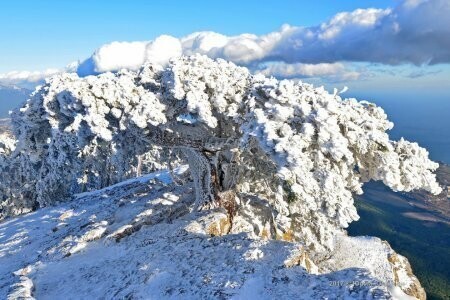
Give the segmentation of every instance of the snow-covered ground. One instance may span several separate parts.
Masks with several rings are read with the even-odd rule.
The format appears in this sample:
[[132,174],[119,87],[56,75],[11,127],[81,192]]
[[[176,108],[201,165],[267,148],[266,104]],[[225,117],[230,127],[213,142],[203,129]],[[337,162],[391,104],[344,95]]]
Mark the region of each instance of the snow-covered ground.
[[[226,211],[221,209],[197,212],[190,209],[194,199],[192,185],[178,186],[172,182],[169,173],[163,171],[126,181],[99,191],[77,195],[76,200],[3,221],[0,225],[0,299],[34,298],[39,299],[214,299],[372,299],[409,298],[402,292],[417,286],[415,277],[407,272],[406,262],[392,251],[388,245],[375,238],[363,237],[359,238],[339,237],[336,250],[319,261],[313,262],[304,247],[300,244],[257,237],[254,233],[228,233],[231,225],[238,229],[240,224],[230,224]],[[175,168],[175,173],[180,174],[186,171],[186,167]]]

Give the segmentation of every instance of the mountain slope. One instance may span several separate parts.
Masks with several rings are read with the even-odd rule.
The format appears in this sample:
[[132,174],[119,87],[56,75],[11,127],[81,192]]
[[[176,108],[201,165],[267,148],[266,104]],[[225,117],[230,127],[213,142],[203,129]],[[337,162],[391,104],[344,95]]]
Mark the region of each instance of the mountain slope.
[[[0,298],[72,299],[77,298],[164,298],[168,299],[189,298],[247,299],[257,297],[263,299],[280,298],[314,299],[327,298],[386,299],[407,297],[400,289],[421,298],[425,297],[416,278],[409,272],[407,260],[394,253],[388,245],[376,238],[339,236],[335,250],[327,257],[313,261],[314,253],[305,249],[301,244],[278,240],[269,240],[259,237],[253,232],[239,232],[247,222],[258,222],[254,209],[247,207],[246,216],[239,213],[232,221],[224,209],[195,212],[190,210],[194,198],[191,184],[180,186],[172,183],[169,172],[157,172],[98,191],[77,195],[74,201],[47,208],[0,223]],[[174,170],[179,175],[186,171],[186,166]]]
[[0,85],[0,118],[4,118],[8,117],[8,111],[12,110],[22,104],[27,98],[31,92],[30,90],[13,86],[6,86]]

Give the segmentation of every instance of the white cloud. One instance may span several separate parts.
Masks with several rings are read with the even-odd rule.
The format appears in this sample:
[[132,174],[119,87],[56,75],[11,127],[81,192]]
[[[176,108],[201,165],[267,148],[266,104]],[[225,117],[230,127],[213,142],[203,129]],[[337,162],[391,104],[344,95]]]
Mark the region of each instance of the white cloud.
[[167,63],[170,59],[174,57],[178,57],[182,55],[182,47],[181,42],[177,39],[173,37],[165,35],[162,35],[147,45],[146,50],[145,56],[144,60],[153,62],[159,64],[163,65]]
[[123,42],[114,42],[104,45],[97,49],[89,59],[80,64],[77,71],[81,75],[87,75],[101,73],[109,71],[116,71],[122,69],[137,69],[146,62],[151,62],[163,65],[167,64],[170,59],[182,55],[182,47],[179,39],[166,35],[161,35],[153,41]]
[[[360,9],[353,12],[340,13],[327,22],[318,27],[308,28],[298,28],[274,48],[271,54],[281,60],[287,62],[320,63],[341,61],[364,62],[374,62],[392,65],[410,63],[418,65],[446,63],[450,63],[450,0],[408,0],[395,8],[386,10],[368,9]],[[300,47],[294,46],[294,41],[303,46]]]
[[0,74],[0,84],[9,85],[15,85],[28,88],[35,86],[46,78],[61,72],[61,70],[55,69],[49,69],[42,71],[14,71]]
[[118,70],[123,68],[130,69],[137,69],[144,63],[147,61],[160,64],[165,64],[173,57],[180,56],[182,52],[181,44],[179,40],[173,37],[165,35],[162,35],[153,41],[147,42],[115,42],[105,45],[100,48],[93,54],[92,59],[95,66],[94,72],[102,73],[102,72]]
[[10,80],[11,82],[16,81],[20,81],[25,80],[29,81],[34,82],[41,80],[46,77],[50,76],[59,72],[59,70],[57,69],[48,69],[44,71],[33,71],[35,72],[27,71],[14,71],[6,73],[0,74],[0,80]]
[[[195,53],[205,54],[213,58],[223,58],[244,65],[255,68],[258,64],[275,61],[290,64],[313,64],[332,63],[344,61],[357,62],[375,62],[393,65],[402,63],[425,64],[450,63],[450,0],[406,0],[393,9],[358,9],[354,11],[338,13],[327,22],[315,27],[296,27],[285,25],[280,30],[265,35],[243,34],[236,36],[227,36],[213,32],[197,32],[180,39],[166,36],[161,36],[152,42],[120,43],[116,42],[102,47],[84,64],[92,66],[92,72],[114,71],[123,68],[136,68],[146,61],[165,63],[171,58],[183,54],[189,55]],[[315,68],[323,68],[323,65]]]
[[74,61],[66,66],[66,67],[61,69],[51,68],[47,69],[43,71],[13,71],[5,73],[0,73],[0,85],[7,85],[16,86],[29,89],[34,89],[34,87],[38,85],[43,83],[45,79],[54,75],[64,72],[77,72],[80,64],[78,61]]
[[331,81],[349,81],[361,79],[362,74],[358,71],[349,68],[342,63],[331,63],[309,64],[296,63],[292,64],[287,64],[282,62],[280,63],[272,63],[268,64],[260,70],[258,72],[264,75],[282,78],[322,78]]
[[182,44],[186,54],[188,55],[196,53],[206,54],[209,51],[214,48],[222,48],[228,43],[229,39],[227,36],[218,33],[212,32],[197,32],[189,35],[181,39]]
[[[352,12],[338,13],[328,21],[314,27],[297,27],[285,25],[279,30],[265,35],[243,34],[235,36],[228,36],[213,32],[196,32],[180,39],[165,35],[160,36],[153,41],[127,42],[115,42],[101,46],[91,57],[79,64],[77,71],[81,76],[110,71],[116,71],[122,68],[136,69],[146,62],[165,64],[173,57],[201,53],[213,58],[223,58],[248,67],[254,71],[262,70],[268,74],[291,77],[296,75],[304,77],[324,76],[354,80],[360,78],[360,72],[341,67],[343,62],[366,62],[393,65],[408,63],[419,65],[424,64],[450,63],[450,0],[404,0],[394,9],[358,9]],[[1,81],[13,76],[15,74],[3,74]],[[40,77],[36,72],[30,79]]]
[[373,29],[373,27],[377,25],[378,22],[391,13],[390,9],[382,10],[384,9],[376,9],[370,8],[368,9],[358,9],[352,12],[345,12],[339,13],[333,17],[330,21],[321,25],[319,33],[317,35],[319,39],[324,40],[331,40],[337,37],[345,31],[353,31],[359,28],[363,30]]
[[93,54],[91,58],[95,67],[93,71],[98,73],[125,68],[135,69],[142,65],[144,60],[147,43],[143,42],[115,42],[108,44],[101,47]]

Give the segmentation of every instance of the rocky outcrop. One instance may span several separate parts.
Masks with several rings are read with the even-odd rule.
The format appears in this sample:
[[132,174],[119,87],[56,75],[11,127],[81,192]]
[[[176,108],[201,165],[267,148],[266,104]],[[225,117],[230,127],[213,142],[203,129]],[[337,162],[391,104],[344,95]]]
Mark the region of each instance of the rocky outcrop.
[[421,300],[426,300],[426,294],[424,289],[417,278],[413,273],[412,269],[408,260],[404,257],[396,253],[391,249],[392,252],[388,256],[388,260],[392,266],[394,277],[394,285],[399,286],[404,293]]

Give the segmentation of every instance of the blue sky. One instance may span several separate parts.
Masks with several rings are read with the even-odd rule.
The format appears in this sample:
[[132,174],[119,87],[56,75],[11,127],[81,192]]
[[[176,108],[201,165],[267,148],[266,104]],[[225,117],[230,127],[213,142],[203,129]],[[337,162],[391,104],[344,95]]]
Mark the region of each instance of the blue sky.
[[5,46],[0,47],[0,73],[16,70],[36,70],[53,67],[58,68],[74,60],[86,58],[97,48],[103,44],[114,41],[150,40],[162,34],[167,34],[180,37],[196,31],[204,31],[209,30],[229,35],[244,33],[264,34],[276,30],[284,23],[300,26],[314,26],[330,18],[338,12],[368,7],[386,7],[394,5],[398,1],[388,0],[354,1],[350,0],[339,1],[333,0],[309,1],[186,1],[88,1],[84,0],[64,1],[5,0],[0,2],[0,37]]
[[[135,55],[138,47],[147,53],[154,46],[153,40],[164,34],[178,38],[179,42],[164,41],[159,47],[164,51],[180,44],[182,48],[182,54],[199,52],[214,57],[221,57],[248,67],[254,71],[279,77],[296,78],[331,87],[349,86],[355,93],[369,94],[382,88],[388,91],[410,93],[430,91],[438,95],[450,97],[450,6],[448,0],[373,0],[267,1],[56,1],[46,0],[40,1],[2,1],[0,5],[0,83],[35,83],[45,77],[63,69],[70,63],[76,61],[85,62],[77,69],[79,74],[93,74],[105,71],[113,71],[121,67],[132,68],[147,60],[147,56],[130,63],[126,58]],[[201,45],[197,49],[182,38],[199,31],[211,31],[226,37],[228,43],[221,43],[213,36],[214,43],[221,46],[216,49],[204,48],[211,40],[211,35],[196,38]],[[143,44],[108,44],[115,41],[147,41]],[[249,39],[242,33],[251,33],[254,37]],[[282,29],[282,24],[290,24],[287,28]],[[24,73],[18,71],[37,71]]]
[[[450,0],[374,0],[220,1],[119,1],[115,0],[103,1],[0,0],[0,85],[14,85],[31,88],[42,82],[45,77],[64,71],[76,72],[81,76],[126,68],[135,69],[146,62],[165,64],[173,56],[200,53],[215,58],[223,58],[269,76],[297,79],[324,86],[329,90],[348,86],[349,90],[344,96],[373,101],[384,106],[395,126],[393,133],[396,138],[403,136],[429,148],[433,158],[450,162],[448,147],[449,140],[450,66]],[[18,104],[0,99],[0,118],[7,116],[6,112]],[[75,61],[70,68],[65,67]]]

